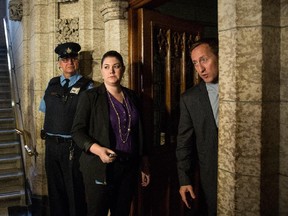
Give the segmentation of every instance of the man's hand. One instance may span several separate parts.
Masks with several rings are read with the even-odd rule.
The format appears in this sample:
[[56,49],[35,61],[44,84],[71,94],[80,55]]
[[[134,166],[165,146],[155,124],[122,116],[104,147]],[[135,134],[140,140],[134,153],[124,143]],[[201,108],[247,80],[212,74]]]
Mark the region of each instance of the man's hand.
[[142,171],[141,172],[141,183],[142,187],[147,187],[149,185],[150,181],[150,174],[147,174]]
[[182,200],[189,209],[191,208],[191,205],[189,201],[191,198],[194,199],[196,198],[195,194],[194,194],[192,185],[185,185],[180,187],[179,192],[181,196]]

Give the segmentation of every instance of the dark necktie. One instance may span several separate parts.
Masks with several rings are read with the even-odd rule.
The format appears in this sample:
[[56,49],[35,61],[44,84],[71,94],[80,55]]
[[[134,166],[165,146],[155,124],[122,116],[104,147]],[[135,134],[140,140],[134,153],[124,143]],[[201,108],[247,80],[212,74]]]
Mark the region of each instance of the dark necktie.
[[63,89],[63,102],[66,103],[68,99],[68,89],[70,80],[69,79],[65,79],[66,82],[65,83],[63,87],[64,91]]
[[64,89],[64,94],[67,94],[70,80],[69,79],[65,79],[66,82],[65,83],[63,87]]

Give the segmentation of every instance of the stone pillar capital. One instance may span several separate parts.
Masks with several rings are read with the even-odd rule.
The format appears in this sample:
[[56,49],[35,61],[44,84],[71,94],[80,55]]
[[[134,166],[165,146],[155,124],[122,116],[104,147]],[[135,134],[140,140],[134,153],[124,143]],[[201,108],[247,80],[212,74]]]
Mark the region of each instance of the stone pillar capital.
[[127,1],[110,1],[105,3],[104,3],[100,9],[101,14],[104,18],[104,22],[111,21],[109,20],[127,19],[127,11],[128,5],[129,5]]

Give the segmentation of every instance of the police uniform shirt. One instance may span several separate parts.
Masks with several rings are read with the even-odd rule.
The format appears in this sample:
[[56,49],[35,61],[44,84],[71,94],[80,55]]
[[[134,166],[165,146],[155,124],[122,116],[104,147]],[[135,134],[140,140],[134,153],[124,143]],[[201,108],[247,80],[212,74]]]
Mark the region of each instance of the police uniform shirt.
[[[68,87],[70,87],[74,85],[82,76],[83,75],[77,74],[76,74],[72,76],[71,75],[69,85]],[[46,106],[45,102],[44,97],[42,97],[39,108],[39,112],[40,111],[44,113],[46,112]],[[71,135],[66,135],[56,134],[46,133],[49,135],[55,136],[59,136],[67,138],[71,138]],[[60,77],[61,86],[65,86],[64,85],[66,82],[65,78],[62,74]],[[93,87],[93,83],[91,81],[91,83],[88,87],[87,89],[89,89]]]

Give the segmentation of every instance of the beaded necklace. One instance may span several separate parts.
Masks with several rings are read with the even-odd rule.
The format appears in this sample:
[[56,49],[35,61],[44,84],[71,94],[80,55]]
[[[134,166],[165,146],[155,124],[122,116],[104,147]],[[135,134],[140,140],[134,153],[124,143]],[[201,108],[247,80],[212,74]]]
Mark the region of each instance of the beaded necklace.
[[113,102],[109,92],[107,90],[108,97],[110,101],[114,111],[115,111],[117,117],[118,123],[118,129],[121,141],[124,143],[126,143],[130,134],[131,128],[130,130],[131,126],[131,115],[129,107],[124,96],[124,94],[122,94],[123,98],[123,101],[127,109],[128,117],[128,124],[127,131],[126,133],[122,133],[121,124],[121,120],[118,112],[117,111],[115,106]]

